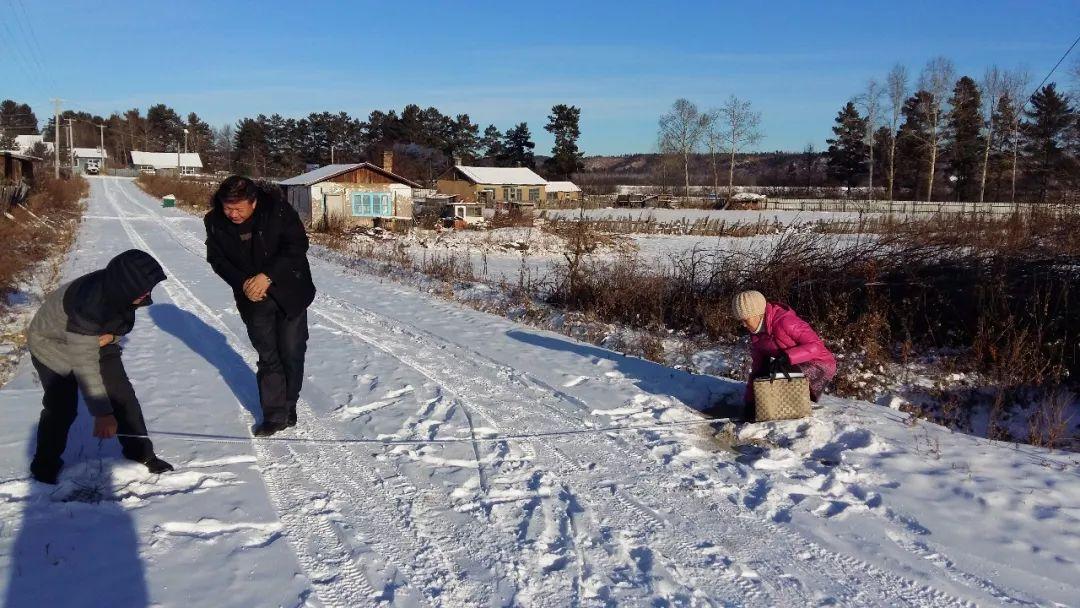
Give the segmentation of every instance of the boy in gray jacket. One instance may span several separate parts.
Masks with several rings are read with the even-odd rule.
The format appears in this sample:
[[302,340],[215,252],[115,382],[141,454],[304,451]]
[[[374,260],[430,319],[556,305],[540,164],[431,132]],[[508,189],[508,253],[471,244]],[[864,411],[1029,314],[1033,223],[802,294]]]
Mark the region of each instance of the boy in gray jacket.
[[32,361],[44,389],[43,406],[38,427],[36,452],[30,467],[34,479],[55,485],[63,463],[61,456],[65,449],[69,430],[76,417],[79,388],[94,419],[93,436],[105,439],[121,434],[140,437],[119,437],[124,457],[145,464],[153,474],[172,470],[172,466],[155,455],[147,433],[140,404],[122,364],[119,340],[133,329],[136,309],[151,304],[150,291],[167,277],[159,263],[147,253],[139,250],[129,250],[113,258],[105,268],[88,274],[62,286],[47,297],[30,324],[27,335]]

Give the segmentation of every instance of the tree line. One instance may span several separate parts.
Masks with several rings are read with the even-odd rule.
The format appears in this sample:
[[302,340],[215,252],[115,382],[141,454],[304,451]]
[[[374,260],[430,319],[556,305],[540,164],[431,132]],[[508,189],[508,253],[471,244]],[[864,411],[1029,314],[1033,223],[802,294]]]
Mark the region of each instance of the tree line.
[[[431,182],[455,161],[495,166],[536,168],[552,178],[567,178],[581,169],[583,155],[577,144],[580,134],[580,108],[564,104],[554,105],[543,129],[553,134],[555,143],[550,157],[538,167],[529,125],[523,121],[503,131],[490,124],[483,130],[466,114],[448,115],[433,107],[423,108],[412,103],[401,110],[372,111],[364,121],[345,112],[316,112],[302,118],[289,118],[276,114],[242,118],[234,124],[214,128],[192,111],[185,117],[163,103],[150,106],[144,114],[138,107],[106,117],[69,109],[60,115],[60,140],[62,158],[67,158],[69,129],[73,147],[97,147],[102,144],[112,159],[128,159],[131,150],[159,152],[191,151],[199,153],[207,171],[233,171],[255,176],[281,177],[295,175],[314,165],[368,161],[381,164],[382,152],[394,151],[394,172],[419,181]],[[37,133],[38,120],[29,106],[8,99],[0,104],[0,149],[12,148],[14,134]],[[41,131],[46,141],[54,141],[55,119],[50,116]]]
[[[929,60],[912,85],[907,68],[898,64],[891,69],[882,83],[873,79],[837,113],[827,154],[827,177],[835,183],[851,186],[867,186],[871,197],[878,187],[886,199],[900,197],[927,201],[941,199],[1014,201],[1021,199],[1042,201],[1076,187],[1080,181],[1080,117],[1070,95],[1059,90],[1055,82],[1045,83],[1030,93],[1030,77],[1024,70],[1004,70],[992,65],[979,80],[966,75],[958,76],[951,61],[941,56]],[[1080,81],[1080,62],[1074,68],[1074,80]]]

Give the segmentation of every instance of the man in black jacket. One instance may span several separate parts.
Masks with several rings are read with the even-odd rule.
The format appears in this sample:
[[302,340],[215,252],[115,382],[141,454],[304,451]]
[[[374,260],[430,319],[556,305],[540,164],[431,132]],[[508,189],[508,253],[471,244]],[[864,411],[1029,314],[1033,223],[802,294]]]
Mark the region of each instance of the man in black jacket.
[[119,434],[124,457],[145,464],[152,474],[173,470],[173,466],[156,456],[146,428],[140,404],[122,363],[119,340],[133,329],[137,308],[151,305],[150,291],[167,277],[159,263],[149,254],[140,250],[129,250],[113,258],[104,269],[92,272],[62,286],[47,297],[31,322],[26,335],[33,362],[44,390],[43,407],[37,431],[37,445],[31,468],[34,478],[45,483],[55,484],[63,463],[61,456],[66,447],[68,432],[77,415],[78,390],[82,392],[88,409],[94,417],[93,436],[106,440]]
[[247,328],[249,337],[258,354],[257,375],[263,420],[253,431],[254,436],[269,436],[296,423],[296,406],[301,388],[308,335],[307,308],[315,298],[315,290],[307,258],[308,240],[304,227],[296,211],[284,201],[274,186],[260,186],[247,177],[231,176],[222,182],[213,198],[211,211],[204,217],[208,261],[213,269],[233,290],[239,312]]

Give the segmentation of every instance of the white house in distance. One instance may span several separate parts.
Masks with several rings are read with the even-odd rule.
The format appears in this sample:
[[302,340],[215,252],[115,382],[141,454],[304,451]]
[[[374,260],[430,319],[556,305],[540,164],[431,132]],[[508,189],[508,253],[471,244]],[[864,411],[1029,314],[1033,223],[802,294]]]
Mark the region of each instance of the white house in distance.
[[44,141],[43,135],[16,135],[15,139],[17,151],[23,154],[29,154],[37,143],[41,143],[49,154],[53,154],[55,149],[54,143],[50,141]]
[[81,148],[77,147],[72,149],[72,162],[74,169],[80,172],[85,173],[88,164],[95,164],[99,169],[103,168],[108,157],[107,151],[99,148]]
[[536,205],[544,200],[546,180],[528,168],[482,167],[476,166],[454,165],[438,178],[437,183],[438,191],[447,194],[456,195],[458,200],[463,202],[526,204]]
[[386,154],[383,160],[383,168],[371,163],[335,164],[325,166],[279,182],[289,202],[307,223],[317,224],[336,216],[350,225],[406,228],[411,225],[413,218],[413,189],[421,188],[420,184],[392,173],[392,155]]
[[199,153],[149,152],[131,150],[131,162],[133,166],[141,171],[153,171],[166,170],[175,171],[179,168],[179,173],[183,175],[193,175],[201,172],[203,165]]

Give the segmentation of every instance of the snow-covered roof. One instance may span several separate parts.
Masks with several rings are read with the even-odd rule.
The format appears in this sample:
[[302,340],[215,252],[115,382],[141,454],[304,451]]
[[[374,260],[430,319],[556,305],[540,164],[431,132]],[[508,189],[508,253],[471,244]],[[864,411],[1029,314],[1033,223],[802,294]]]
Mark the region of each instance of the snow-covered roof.
[[277,183],[282,186],[311,186],[357,169],[365,168],[395,181],[419,189],[420,184],[399,176],[371,163],[364,162],[351,164],[330,164],[279,182]]
[[330,164],[279,182],[279,185],[296,185],[309,186],[338,176],[356,169],[362,167],[364,163],[356,163],[352,164]]
[[548,181],[546,189],[547,193],[558,192],[581,192],[581,189],[572,182],[568,181]]
[[765,195],[748,192],[739,192],[730,197],[732,201],[763,201],[768,199]]
[[107,151],[96,148],[84,148],[74,147],[73,152],[74,156],[78,158],[86,158],[91,159],[95,158],[100,159],[104,159],[108,158]]
[[177,169],[178,160],[181,167],[202,168],[203,166],[200,155],[196,153],[154,152],[148,152],[132,150],[131,155],[132,164],[139,166],[148,166],[158,169]]
[[455,165],[455,169],[459,171],[468,179],[477,184],[535,185],[544,185],[548,182],[528,168],[483,167]]
[[10,157],[15,159],[29,161],[39,161],[43,159],[41,159],[24,154],[20,153],[17,151],[4,150],[0,150],[0,156]]
[[38,143],[42,143],[49,152],[53,151],[54,147],[53,142],[44,140],[42,135],[15,135],[16,148],[22,152],[28,152]]

